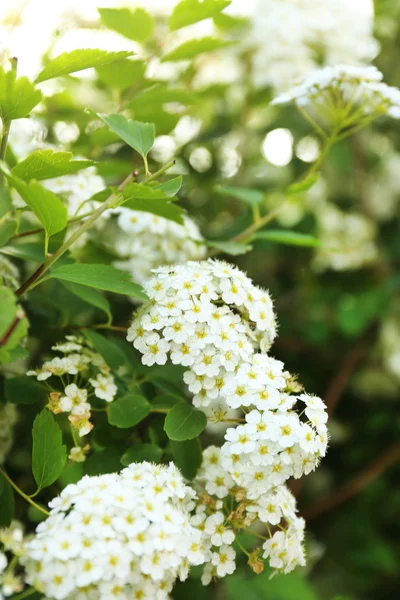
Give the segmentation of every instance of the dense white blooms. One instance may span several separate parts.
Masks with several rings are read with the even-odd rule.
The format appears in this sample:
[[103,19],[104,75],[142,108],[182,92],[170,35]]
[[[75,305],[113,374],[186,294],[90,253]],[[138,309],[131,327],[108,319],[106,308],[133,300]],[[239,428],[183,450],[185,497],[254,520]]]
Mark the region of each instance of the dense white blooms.
[[75,174],[65,175],[55,178],[49,179],[43,182],[44,186],[56,194],[65,198],[68,204],[68,213],[70,217],[81,215],[95,208],[94,202],[88,202],[94,195],[107,188],[103,178],[97,175],[95,167],[90,167]]
[[[128,332],[127,338],[142,354],[142,363],[148,366],[165,364],[169,358],[173,363],[188,367],[183,378],[193,396],[193,404],[204,411],[211,422],[225,421],[230,409],[241,409],[247,417],[236,420],[243,423],[227,430],[222,451],[223,468],[228,478],[247,490],[248,498],[253,499],[260,497],[273,487],[283,484],[289,477],[307,474],[317,466],[327,447],[327,415],[323,401],[307,394],[295,395],[290,392],[302,389],[284,368],[284,364],[266,354],[276,334],[276,325],[272,302],[268,293],[255,286],[244,273],[224,262],[210,261],[158,269],[155,276],[143,285],[150,299],[138,312]],[[224,479],[219,490],[206,490],[222,498],[226,493],[227,484]]]
[[16,406],[12,404],[0,404],[0,465],[4,463],[6,457],[14,441],[14,428],[18,418]]
[[315,267],[319,270],[324,270],[329,268],[340,271],[357,269],[375,262],[378,256],[378,249],[375,241],[376,233],[376,226],[374,222],[364,215],[354,212],[344,212],[332,204],[325,203],[316,210],[316,216],[318,237],[325,242],[317,251],[314,262]]
[[26,543],[23,560],[27,574],[27,582],[39,589],[49,598],[75,600],[107,600],[115,598],[127,599],[158,600],[167,599],[177,577],[185,580],[190,566],[204,562],[204,554],[196,549],[202,535],[190,522],[190,511],[194,505],[195,492],[184,484],[182,476],[174,465],[160,466],[144,462],[131,465],[119,474],[111,474],[94,477],[85,476],[76,484],[68,485],[59,496],[50,502],[50,516],[37,527],[35,537]]
[[387,114],[394,118],[400,118],[400,90],[382,82],[383,75],[375,66],[359,67],[354,67],[346,65],[336,65],[315,70],[303,80],[301,84],[282,94],[273,100],[271,104],[282,104],[295,101],[301,106],[311,105],[332,120],[339,120],[346,128],[365,117],[373,118],[382,114]]
[[136,281],[142,282],[149,278],[152,270],[164,264],[183,263],[189,260],[198,260],[204,258],[206,254],[206,246],[197,225],[189,218],[185,216],[183,225],[150,213],[136,211],[122,207],[118,209],[117,220],[110,221],[98,237],[100,242],[120,257],[114,264],[118,268],[130,273]]
[[[72,426],[78,430],[80,436],[84,436],[90,432],[93,426],[90,421],[91,413],[91,407],[88,395],[93,394],[98,398],[109,403],[116,397],[117,389],[113,375],[101,355],[94,351],[85,338],[73,336],[66,336],[66,341],[55,345],[52,349],[61,353],[62,357],[56,357],[44,363],[40,369],[28,371],[28,375],[37,377],[38,381],[46,381],[47,386],[52,390],[50,394],[48,408],[56,414],[62,412],[69,413],[68,418]],[[53,376],[62,378],[64,389],[62,394],[51,387],[49,380]]]
[[259,0],[253,20],[248,42],[255,50],[253,61],[253,79],[257,86],[271,85],[278,91],[285,91],[300,78],[305,76],[320,65],[329,65],[339,63],[358,64],[371,61],[377,53],[378,45],[372,36],[373,26],[373,14],[366,11],[358,12],[352,0],[330,0],[328,8],[325,0]]

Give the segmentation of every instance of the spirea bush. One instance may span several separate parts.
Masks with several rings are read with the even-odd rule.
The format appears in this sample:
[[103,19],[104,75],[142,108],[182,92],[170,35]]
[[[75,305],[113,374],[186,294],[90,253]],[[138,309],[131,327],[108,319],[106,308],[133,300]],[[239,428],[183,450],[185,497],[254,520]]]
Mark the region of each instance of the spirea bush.
[[[390,394],[400,382],[400,328],[395,300],[398,249],[394,226],[398,204],[398,154],[391,131],[400,116],[400,91],[385,64],[371,65],[380,48],[371,13],[358,14],[350,1],[260,0],[253,14],[229,0],[174,0],[157,7],[143,2],[132,8],[100,7],[93,22],[78,11],[60,18],[45,50],[13,51],[14,34],[6,19],[0,30],[0,599],[99,600],[166,600],[170,598],[273,598],[274,580],[283,600],[304,597],[292,585],[332,547],[318,530],[307,535],[307,521],[352,497],[398,457],[397,446],[347,487],[327,493],[362,452],[348,451],[336,476],[327,447],[352,436],[332,415],[357,363],[371,351],[372,370],[354,380],[354,389]],[[82,29],[95,35],[96,47],[68,48],[68,35]],[[378,418],[372,423],[357,422],[356,430],[371,435],[380,427]],[[354,408],[349,399],[347,410],[368,420],[366,406]],[[317,500],[304,508],[301,493]],[[24,15],[14,31],[24,31]],[[385,203],[379,196],[385,183]]]

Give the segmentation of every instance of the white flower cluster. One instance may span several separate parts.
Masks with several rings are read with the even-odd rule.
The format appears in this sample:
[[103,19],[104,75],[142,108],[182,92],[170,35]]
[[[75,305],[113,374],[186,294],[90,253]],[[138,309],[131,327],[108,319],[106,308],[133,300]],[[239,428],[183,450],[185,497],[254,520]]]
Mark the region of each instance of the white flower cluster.
[[22,551],[23,539],[23,531],[21,526],[18,522],[14,521],[10,527],[0,530],[0,542],[3,546],[0,550],[0,600],[7,598],[23,590],[24,586],[23,580],[21,575],[17,575],[13,566],[13,561],[9,561],[6,552],[10,552],[16,556],[20,556]]
[[107,188],[103,178],[97,175],[95,167],[90,167],[75,174],[65,175],[55,178],[49,179],[43,182],[44,187],[56,194],[66,198],[68,205],[68,213],[70,217],[80,215],[92,210],[97,206],[93,202],[88,202],[95,194]]
[[325,203],[316,210],[316,217],[318,236],[324,240],[324,246],[318,249],[314,262],[315,269],[322,271],[330,268],[337,271],[354,270],[374,263],[378,256],[378,249],[375,241],[376,233],[376,226],[374,222],[364,215],[354,212],[345,213],[331,203]]
[[[301,77],[305,76],[320,65],[329,65],[338,63],[361,64],[370,62],[377,54],[378,46],[372,35],[373,27],[373,10],[358,12],[353,0],[330,0],[328,11],[326,0],[259,0],[252,23],[249,43],[256,48],[253,61],[253,79],[257,86],[271,85],[279,92],[286,90]],[[369,0],[364,0],[365,5]]]
[[320,109],[322,114],[330,114],[330,118],[344,120],[345,127],[351,125],[365,117],[372,119],[382,114],[386,114],[394,118],[400,118],[400,90],[382,82],[383,75],[375,66],[359,67],[354,67],[346,65],[336,65],[315,70],[303,80],[301,84],[280,95],[273,100],[271,104],[276,105],[295,101],[301,106],[312,104],[313,108]]
[[112,222],[101,232],[100,241],[120,257],[114,264],[118,268],[128,272],[133,276],[135,280],[141,283],[148,279],[153,269],[161,265],[183,263],[189,260],[199,260],[205,257],[206,249],[203,238],[196,224],[186,216],[182,225],[153,214],[131,210],[122,206],[118,211],[117,220]]
[[35,538],[26,542],[23,560],[27,574],[27,581],[50,598],[58,600],[109,600],[115,598],[126,600],[133,598],[144,600],[167,599],[177,577],[184,581],[191,565],[203,563],[204,557],[197,549],[202,534],[190,524],[190,511],[194,506],[195,491],[185,485],[182,477],[174,465],[160,466],[144,462],[131,465],[120,473],[92,477],[86,476],[77,483],[68,485],[59,496],[50,502],[51,516],[37,527]]
[[290,393],[302,389],[284,369],[283,363],[266,354],[277,332],[272,302],[268,293],[255,286],[245,274],[224,262],[210,261],[158,269],[155,277],[143,285],[151,300],[139,310],[128,332],[128,338],[143,355],[142,360],[144,365],[165,364],[169,355],[172,363],[189,367],[183,378],[193,395],[193,404],[205,411],[212,422],[225,421],[229,409],[241,409],[246,416],[236,420],[244,423],[227,430],[222,451],[224,468],[238,486],[246,488],[249,498],[256,499],[273,487],[282,484],[291,476],[298,477],[314,469],[327,448],[327,416],[324,403],[318,398],[304,394],[297,396]]
[[17,421],[18,417],[16,406],[12,404],[0,404],[0,465],[4,463],[6,457],[14,441],[14,427]]
[[[206,560],[202,580],[205,585],[209,583],[213,577],[222,577],[233,572],[235,568],[235,552],[232,547],[237,532],[245,528],[257,537],[265,537],[265,543],[250,554],[249,564],[257,572],[263,571],[263,559],[268,559],[271,567],[280,572],[287,573],[293,570],[296,566],[305,564],[303,545],[304,533],[304,520],[297,516],[295,498],[285,486],[272,487],[256,500],[250,498],[247,489],[235,486],[235,482],[226,470],[221,449],[214,447],[208,447],[203,454],[203,464],[195,481],[195,485],[199,492],[199,501],[191,523],[202,531],[202,545]],[[262,536],[261,531],[267,535]]]
[[[117,387],[110,369],[99,353],[95,352],[84,338],[66,335],[66,341],[55,345],[52,349],[61,352],[63,356],[54,358],[44,363],[40,369],[28,371],[27,375],[36,376],[39,381],[46,381],[51,390],[48,408],[55,414],[63,412],[70,413],[68,417],[73,427],[77,429],[81,437],[88,434],[94,426],[90,421],[91,413],[91,406],[88,397],[93,394],[99,399],[109,402],[113,401],[117,392]],[[53,376],[58,377],[63,380],[64,389],[63,394],[51,387],[47,380]]]

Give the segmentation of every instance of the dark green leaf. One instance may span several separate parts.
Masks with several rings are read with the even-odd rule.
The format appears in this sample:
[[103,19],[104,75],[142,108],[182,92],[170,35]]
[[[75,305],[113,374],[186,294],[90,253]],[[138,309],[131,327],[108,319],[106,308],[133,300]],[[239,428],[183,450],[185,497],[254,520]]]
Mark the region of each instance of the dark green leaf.
[[106,291],[127,295],[140,300],[147,300],[148,298],[145,293],[139,285],[130,281],[130,277],[128,273],[119,270],[107,265],[97,264],[80,264],[76,263],[74,264],[61,266],[52,271],[49,277],[63,280]]
[[130,183],[125,189],[123,193],[125,200],[124,206],[133,210],[137,210],[151,213],[182,224],[184,211],[181,207],[171,202],[171,198],[165,194],[162,190],[135,183]]
[[48,392],[34,379],[32,377],[24,376],[17,376],[17,377],[6,379],[4,386],[4,394],[7,402],[14,404],[25,404],[42,403],[46,401]]
[[117,370],[125,361],[125,356],[117,345],[111,340],[92,330],[86,329],[84,332],[85,336],[93,346],[96,351],[102,356],[108,366],[113,370]]
[[62,434],[60,429],[51,412],[45,409],[35,418],[32,433],[33,438],[32,459],[32,471],[39,490],[49,486],[56,481],[63,469],[67,458],[66,447],[62,443]]
[[127,466],[132,463],[139,463],[145,461],[159,463],[161,459],[163,452],[161,448],[154,444],[146,443],[141,444],[137,444],[133,446],[126,451],[121,458],[121,463],[123,466]]
[[186,26],[209,18],[220,12],[231,4],[231,0],[183,0],[176,5],[169,20],[169,25],[171,32]]
[[38,149],[25,159],[17,164],[12,170],[12,175],[26,181],[33,179],[38,180],[42,180],[57,177],[68,174],[72,174],[93,165],[93,161],[87,160],[73,160],[73,154],[69,152],[60,152],[50,149],[42,150]]
[[232,197],[241,201],[251,206],[255,206],[261,204],[265,194],[261,191],[256,189],[236,187],[231,186],[215,185],[215,191],[220,194],[226,196]]
[[4,476],[0,473],[1,490],[0,497],[0,528],[9,527],[14,517],[15,510],[15,506],[14,493],[12,488],[10,484],[5,480]]
[[33,84],[25,77],[16,78],[16,73],[13,69],[6,72],[0,65],[0,117],[5,121],[27,117],[31,111],[40,101],[42,97],[40,90],[37,90]]
[[320,246],[320,240],[310,235],[288,230],[267,230],[255,233],[251,240],[265,240],[281,244],[298,246],[309,247],[316,247]]
[[245,254],[251,250],[252,250],[252,246],[248,244],[238,242],[209,240],[207,242],[207,246],[220,250],[224,253],[229,255],[236,256]]
[[45,259],[43,243],[42,242],[38,243],[33,243],[21,244],[19,243],[12,246],[3,247],[1,252],[7,255],[24,260],[31,260],[37,262],[43,262]]
[[174,61],[189,60],[200,54],[217,50],[234,44],[236,42],[228,41],[224,41],[217,38],[209,37],[205,37],[200,39],[193,39],[183,43],[176,48],[172,50],[162,57],[161,62]]
[[133,52],[122,51],[118,52],[109,52],[105,50],[95,49],[78,49],[70,52],[66,52],[57,57],[49,62],[36,79],[36,83],[94,67],[98,67],[132,56]]
[[63,286],[64,286],[72,293],[87,303],[105,312],[110,321],[112,317],[110,305],[107,299],[101,294],[95,290],[91,288],[78,284],[64,281],[60,280]]
[[195,477],[202,463],[202,449],[199,441],[196,437],[196,439],[184,441],[170,441],[175,464],[180,470],[186,479],[191,480]]
[[94,113],[105,123],[123,140],[143,157],[145,157],[154,145],[155,137],[155,131],[153,123],[147,123],[126,119],[123,115],[115,114],[106,115],[102,114]]
[[128,394],[113,401],[108,408],[108,418],[110,424],[120,428],[128,428],[134,426],[145,418],[151,412],[151,406],[147,400],[143,396],[135,394]]
[[142,8],[136,8],[133,10],[126,8],[98,8],[103,23],[106,27],[115,31],[127,38],[135,41],[142,42],[148,38],[152,34],[154,23],[152,16],[147,11]]
[[160,190],[165,194],[170,197],[174,196],[178,193],[181,188],[182,184],[182,175],[172,179],[155,186],[153,189]]
[[151,404],[152,410],[157,409],[161,411],[166,409],[170,409],[178,403],[186,401],[183,396],[179,396],[167,394],[161,394],[152,399]]
[[190,440],[196,438],[205,428],[207,424],[207,419],[204,413],[187,403],[177,403],[168,413],[164,425],[164,429],[171,440],[180,441]]
[[120,471],[121,467],[120,456],[119,452],[114,448],[109,448],[100,452],[96,452],[85,461],[84,466],[85,473],[91,476],[95,476],[110,473],[114,473]]

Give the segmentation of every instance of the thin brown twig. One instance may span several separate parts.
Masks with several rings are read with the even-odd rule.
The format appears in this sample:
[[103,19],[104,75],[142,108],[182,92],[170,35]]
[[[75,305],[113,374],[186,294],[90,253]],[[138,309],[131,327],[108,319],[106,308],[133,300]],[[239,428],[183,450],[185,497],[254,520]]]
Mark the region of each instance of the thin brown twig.
[[307,520],[313,519],[329,511],[333,508],[345,502],[366,488],[366,487],[380,476],[400,458],[400,442],[396,442],[391,446],[380,456],[348,482],[341,486],[326,497],[305,508],[301,511],[301,515]]

